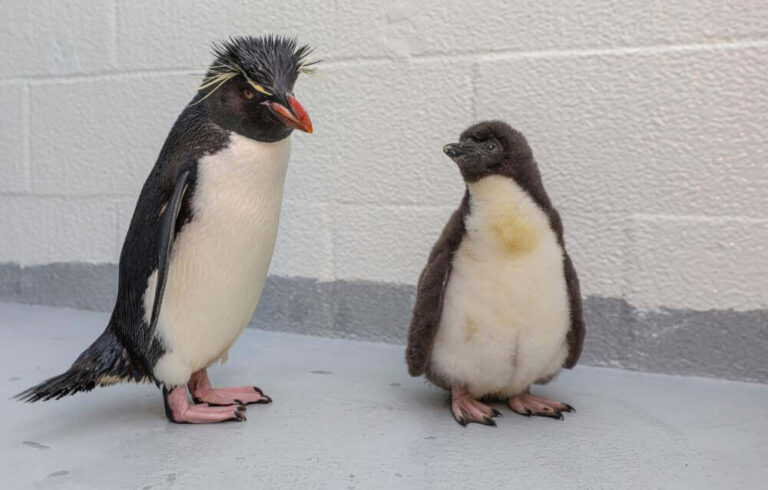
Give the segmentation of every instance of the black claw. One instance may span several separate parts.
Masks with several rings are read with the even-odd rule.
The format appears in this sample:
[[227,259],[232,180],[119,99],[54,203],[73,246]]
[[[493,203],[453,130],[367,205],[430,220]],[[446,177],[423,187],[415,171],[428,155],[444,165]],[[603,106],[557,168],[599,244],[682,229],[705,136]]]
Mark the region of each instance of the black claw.
[[262,390],[259,387],[253,386],[254,391],[264,398],[264,400],[260,400],[252,403],[261,404],[267,404],[272,403],[272,398],[264,394]]
[[245,404],[242,400],[238,399],[233,399],[233,400],[236,404],[240,406],[244,406]]
[[199,404],[202,403],[202,399],[195,397],[193,397],[193,401],[195,404]]
[[503,417],[503,414],[499,411],[495,409],[492,410],[493,416],[494,417]]
[[566,411],[570,413],[571,412],[576,412],[575,408],[572,406],[566,403],[563,404],[567,407]]
[[237,406],[237,410],[244,412],[247,411],[247,406],[242,403]]
[[532,415],[556,419],[560,420],[564,419],[563,415],[561,413],[557,412],[537,412]]
[[528,417],[531,417],[533,413],[532,412],[530,409],[526,408],[526,413],[524,415]]
[[485,417],[482,423],[485,425],[496,427],[497,425],[495,421],[491,418],[489,417]]
[[233,413],[238,421],[246,421],[247,419],[245,415],[242,411],[238,410]]
[[466,427],[468,423],[467,418],[467,413],[461,408],[460,407],[461,415],[457,417],[454,412],[454,417],[455,419],[461,426]]

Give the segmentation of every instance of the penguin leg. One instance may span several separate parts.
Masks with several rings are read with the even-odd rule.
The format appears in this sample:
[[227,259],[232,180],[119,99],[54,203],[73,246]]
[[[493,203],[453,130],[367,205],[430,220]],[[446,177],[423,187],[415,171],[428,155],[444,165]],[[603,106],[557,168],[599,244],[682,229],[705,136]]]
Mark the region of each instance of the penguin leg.
[[455,419],[460,425],[465,426],[469,423],[478,423],[495,427],[496,423],[492,418],[501,415],[498,411],[487,406],[472,397],[466,388],[458,387],[452,387],[452,403],[451,408]]
[[232,387],[224,388],[213,388],[207,374],[207,369],[202,369],[192,374],[188,386],[190,392],[195,403],[206,403],[213,406],[242,405],[253,404],[267,404],[272,402],[271,398],[263,393],[260,388],[253,386]]
[[526,392],[509,398],[508,403],[511,409],[518,414],[526,416],[543,416],[563,420],[563,412],[571,412],[575,410],[569,404],[552,400],[532,394],[526,390]]
[[192,405],[188,403],[186,391],[186,387],[182,386],[178,386],[169,392],[166,388],[163,388],[163,395],[166,415],[171,422],[178,423],[213,423],[233,420],[234,421],[245,421],[245,407],[241,405],[236,407],[228,406],[221,407],[204,404]]

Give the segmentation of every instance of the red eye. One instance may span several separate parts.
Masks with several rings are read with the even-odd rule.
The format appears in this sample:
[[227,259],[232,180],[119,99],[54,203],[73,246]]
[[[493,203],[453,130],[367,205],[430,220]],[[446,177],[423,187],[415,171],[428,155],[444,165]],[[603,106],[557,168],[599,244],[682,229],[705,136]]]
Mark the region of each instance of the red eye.
[[243,96],[247,99],[252,99],[255,95],[253,91],[247,88],[246,87],[243,91]]

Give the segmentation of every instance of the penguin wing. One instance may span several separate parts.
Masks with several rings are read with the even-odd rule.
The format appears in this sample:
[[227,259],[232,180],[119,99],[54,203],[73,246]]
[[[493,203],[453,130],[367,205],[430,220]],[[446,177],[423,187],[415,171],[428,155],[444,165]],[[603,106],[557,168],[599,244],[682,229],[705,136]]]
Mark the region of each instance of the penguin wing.
[[169,261],[175,234],[177,218],[181,209],[183,198],[189,184],[190,170],[183,170],[177,177],[172,195],[162,212],[162,220],[158,245],[158,256],[157,279],[149,332],[150,343],[154,335],[161,306],[166,282]]
[[461,205],[453,214],[443,230],[442,234],[432,249],[427,263],[420,276],[417,288],[417,296],[409,331],[408,343],[406,355],[410,375],[418,376],[424,373],[428,367],[434,341],[442,314],[444,296],[452,268],[453,258],[465,234],[464,220],[469,210],[469,198],[466,192]]
[[550,219],[550,224],[557,237],[558,242],[562,249],[564,272],[568,297],[570,316],[570,327],[566,338],[568,346],[568,355],[564,363],[564,367],[571,369],[576,364],[582,352],[585,335],[585,324],[583,316],[583,308],[578,277],[572,262],[566,250],[564,240],[564,232],[562,222],[558,212],[548,203],[548,212]]
[[565,368],[572,368],[577,362],[582,352],[585,336],[585,324],[583,316],[583,309],[579,281],[575,269],[569,256],[563,246],[564,270],[567,289],[569,297],[569,305],[571,322],[570,329],[567,335],[567,341],[569,349],[567,358],[564,364]]

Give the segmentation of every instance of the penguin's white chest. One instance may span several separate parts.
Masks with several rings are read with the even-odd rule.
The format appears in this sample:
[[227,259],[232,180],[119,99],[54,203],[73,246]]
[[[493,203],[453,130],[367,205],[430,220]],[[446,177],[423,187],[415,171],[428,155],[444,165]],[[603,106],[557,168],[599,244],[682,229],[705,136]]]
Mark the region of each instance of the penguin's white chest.
[[[154,372],[157,379],[168,384],[185,384],[191,373],[226,357],[227,351],[247,324],[257,305],[265,282],[275,243],[281,207],[284,182],[290,153],[290,137],[275,143],[258,142],[233,133],[227,147],[213,155],[207,155],[199,160],[197,179],[192,201],[193,219],[184,226],[174,242],[164,296],[157,327],[157,334],[167,346],[166,353],[156,364]],[[145,319],[151,315],[157,272],[150,277],[144,299]]]
[[470,185],[470,212],[465,221],[467,234],[455,255],[450,279],[446,289],[440,326],[433,347],[431,367],[452,383],[466,386],[473,396],[497,395],[510,396],[519,393],[536,381],[556,373],[562,365],[567,355],[566,337],[570,323],[562,250],[545,214],[525,191],[508,177],[490,176]]

